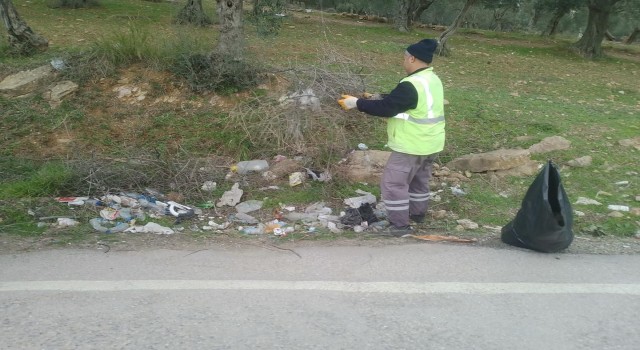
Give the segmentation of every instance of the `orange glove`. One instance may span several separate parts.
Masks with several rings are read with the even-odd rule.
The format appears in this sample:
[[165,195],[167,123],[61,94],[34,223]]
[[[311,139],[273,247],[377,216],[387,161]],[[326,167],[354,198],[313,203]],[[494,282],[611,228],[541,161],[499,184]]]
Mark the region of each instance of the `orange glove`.
[[339,105],[345,110],[349,110],[353,108],[357,107],[357,102],[358,98],[348,95],[342,95],[342,99],[338,100]]

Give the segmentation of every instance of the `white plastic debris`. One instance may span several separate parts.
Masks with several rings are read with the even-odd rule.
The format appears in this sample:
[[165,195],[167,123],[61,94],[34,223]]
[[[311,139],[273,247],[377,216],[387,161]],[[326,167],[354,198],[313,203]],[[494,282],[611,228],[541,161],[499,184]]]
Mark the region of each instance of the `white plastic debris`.
[[143,226],[133,226],[126,229],[125,232],[138,233],[145,233],[166,234],[171,234],[176,233],[172,229],[153,222],[150,222]]
[[235,183],[230,190],[225,192],[222,196],[220,200],[215,206],[220,207],[227,205],[228,206],[234,206],[238,204],[243,194],[243,190],[239,188],[239,184]]
[[465,191],[458,187],[450,187],[450,189],[453,195],[458,196],[465,196],[467,193]]
[[617,211],[621,211],[626,212],[630,211],[630,208],[628,206],[622,205],[608,205],[607,209],[608,208],[610,210]]
[[78,225],[79,223],[78,221],[70,218],[58,218],[57,221],[57,226],[62,227],[69,227]]
[[295,172],[289,175],[289,185],[292,187],[302,184],[304,182],[306,175],[305,173],[301,172]]
[[356,193],[361,194],[361,196],[348,198],[344,200],[344,203],[350,207],[356,209],[360,207],[361,205],[365,203],[374,204],[376,203],[376,197],[372,194],[368,192],[360,190],[357,190]]
[[207,192],[211,192],[217,188],[217,183],[213,181],[205,181],[201,187],[202,190]]

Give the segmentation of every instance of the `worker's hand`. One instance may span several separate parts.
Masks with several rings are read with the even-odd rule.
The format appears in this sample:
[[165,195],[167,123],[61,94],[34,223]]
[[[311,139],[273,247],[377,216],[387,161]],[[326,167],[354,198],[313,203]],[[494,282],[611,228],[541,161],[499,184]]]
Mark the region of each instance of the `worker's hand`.
[[353,108],[357,107],[357,102],[358,98],[348,95],[342,95],[342,99],[338,100],[339,105],[345,110],[349,110]]

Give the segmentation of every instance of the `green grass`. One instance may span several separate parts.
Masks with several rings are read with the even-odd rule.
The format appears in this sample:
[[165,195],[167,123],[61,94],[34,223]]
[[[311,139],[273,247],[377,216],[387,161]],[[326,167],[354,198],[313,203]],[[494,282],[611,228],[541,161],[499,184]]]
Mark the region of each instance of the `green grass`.
[[[87,72],[67,72],[64,77],[84,82],[76,96],[54,110],[38,95],[24,99],[0,99],[0,140],[3,178],[0,183],[0,199],[55,195],[71,176],[58,164],[44,166],[20,160],[26,158],[75,157],[78,150],[119,157],[148,152],[170,157],[174,155],[202,157],[213,154],[238,159],[269,158],[275,155],[248,141],[239,128],[226,127],[229,110],[210,103],[212,95],[204,92],[183,95],[179,104],[154,104],[150,102],[182,88],[186,82],[176,77],[150,81],[146,103],[135,104],[117,100],[111,87],[126,84],[118,81],[123,74],[129,74],[129,84],[141,84],[148,80],[146,69],[166,72],[183,54],[205,53],[214,48],[218,34],[215,27],[172,26],[171,20],[183,4],[136,1],[103,1],[102,7],[76,10],[48,9],[42,0],[16,3],[21,15],[35,31],[52,40],[49,52],[25,58],[5,55],[6,39],[0,39],[0,77],[27,68],[37,67],[56,57],[89,57],[99,64]],[[579,197],[596,198],[605,204],[600,207],[574,206],[586,216],[575,217],[576,233],[595,225],[610,235],[630,236],[638,230],[637,217],[609,218],[606,203],[639,206],[633,199],[639,194],[638,151],[618,145],[619,140],[637,136],[640,131],[640,46],[604,43],[607,58],[594,61],[582,60],[567,49],[574,38],[543,39],[536,35],[470,30],[461,30],[450,39],[451,57],[437,57],[433,64],[445,87],[448,140],[439,160],[442,164],[464,154],[516,147],[526,148],[548,136],[561,135],[573,143],[570,150],[532,156],[541,163],[551,158],[560,166],[564,184],[572,203]],[[299,65],[342,67],[342,63],[322,62],[327,56],[347,61],[351,71],[365,74],[366,87],[386,93],[405,75],[401,65],[405,46],[425,37],[436,37],[439,33],[417,29],[409,33],[396,33],[390,25],[336,21],[336,16],[326,14],[322,22],[317,12],[310,18],[284,18],[279,36],[269,39],[258,36],[253,25],[246,22],[247,57],[276,71]],[[533,177],[493,179],[487,174],[476,174],[463,187],[469,194],[461,198],[443,194],[443,202],[431,204],[482,224],[503,225],[512,219]],[[358,187],[380,196],[377,184],[311,183],[274,192],[245,191],[247,199],[267,199],[267,209],[281,204],[304,204],[323,200],[339,206],[343,199],[354,196]],[[372,118],[355,119],[351,113],[343,116],[357,120],[358,136],[349,143],[353,147],[362,142],[374,149],[382,149],[387,140],[384,120]],[[587,168],[562,167],[568,160],[587,155],[593,156],[593,165]],[[60,138],[72,138],[75,148],[54,152]],[[5,227],[9,215],[31,228],[28,216],[3,213]],[[346,152],[329,151],[321,157],[335,161],[343,157]],[[451,221],[433,222],[433,226],[447,230],[456,226]],[[231,104],[241,101],[246,95],[232,93],[225,96]],[[204,2],[208,14],[214,19],[213,2]],[[254,95],[266,96],[270,91],[261,86]],[[629,187],[616,186],[615,181],[630,180]],[[517,136],[531,135],[532,141],[516,141]],[[102,69],[103,77],[87,76]],[[211,196],[222,195],[223,186]]]

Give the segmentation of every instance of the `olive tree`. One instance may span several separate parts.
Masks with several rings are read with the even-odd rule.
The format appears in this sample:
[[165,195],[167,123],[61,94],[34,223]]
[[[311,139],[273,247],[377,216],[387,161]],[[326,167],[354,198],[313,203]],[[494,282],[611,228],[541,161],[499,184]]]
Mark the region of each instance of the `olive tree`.
[[14,6],[11,0],[0,0],[0,16],[7,30],[9,39],[9,45],[21,54],[28,54],[35,51],[45,51],[48,47],[48,41],[47,39],[32,31],[25,21],[21,19]]
[[603,56],[602,47],[602,42],[609,25],[609,17],[615,6],[620,0],[588,0],[588,21],[585,29],[581,37],[572,47],[581,55],[586,58],[597,58]]

